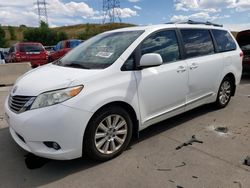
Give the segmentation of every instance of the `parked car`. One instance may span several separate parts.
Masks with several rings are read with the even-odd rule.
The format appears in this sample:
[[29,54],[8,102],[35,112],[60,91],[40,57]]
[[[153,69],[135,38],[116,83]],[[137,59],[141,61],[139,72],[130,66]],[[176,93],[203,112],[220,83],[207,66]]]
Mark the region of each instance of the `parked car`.
[[153,124],[207,103],[213,103],[219,108],[226,107],[232,97],[241,78],[243,54],[237,43],[229,31],[221,27],[216,26],[210,23],[198,24],[188,22],[184,24],[168,24],[125,28],[107,32],[98,35],[83,43],[71,51],[58,61],[30,72],[18,79],[5,103],[6,118],[9,123],[12,137],[22,148],[36,155],[48,158],[64,160],[87,156],[96,160],[105,161],[113,158],[122,153],[129,143],[133,133],[138,136],[138,132]]
[[6,59],[8,63],[9,63],[30,62],[33,68],[37,67],[38,66],[43,65],[48,63],[48,54],[41,43],[29,42],[20,42],[18,43],[17,43],[10,48],[9,53]]
[[240,47],[242,50],[244,54],[243,63],[243,71],[250,71],[250,30],[245,30],[247,31],[242,31],[238,33],[236,38],[238,43],[239,43]]
[[0,51],[2,51],[4,58],[5,60],[7,56],[9,51],[9,48],[0,48]]
[[5,61],[4,54],[1,50],[0,52],[0,64],[5,64]]
[[54,52],[55,46],[44,46],[45,50],[49,53],[47,54],[52,54],[50,53]]
[[66,40],[58,42],[56,46],[54,47],[54,51],[51,52],[49,56],[49,62],[52,62],[60,58],[70,51],[72,49],[77,46],[84,41],[76,39],[69,39],[71,40]]

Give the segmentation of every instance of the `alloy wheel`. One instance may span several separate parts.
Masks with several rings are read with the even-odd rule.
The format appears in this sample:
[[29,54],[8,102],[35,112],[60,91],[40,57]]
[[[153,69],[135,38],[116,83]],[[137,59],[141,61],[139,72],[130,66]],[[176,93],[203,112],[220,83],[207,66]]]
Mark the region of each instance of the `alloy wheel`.
[[219,100],[222,105],[224,105],[230,100],[231,94],[231,86],[230,82],[226,80],[226,81],[223,82],[220,88],[219,95]]
[[128,131],[128,127],[127,123],[123,117],[117,114],[113,114],[106,117],[101,121],[97,127],[95,134],[95,146],[98,151],[103,154],[112,154],[118,150],[124,143],[126,139]]

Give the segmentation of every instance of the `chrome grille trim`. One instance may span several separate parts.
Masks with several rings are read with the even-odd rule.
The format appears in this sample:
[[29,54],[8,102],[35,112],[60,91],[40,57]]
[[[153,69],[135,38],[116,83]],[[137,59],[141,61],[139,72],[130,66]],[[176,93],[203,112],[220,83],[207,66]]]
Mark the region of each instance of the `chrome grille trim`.
[[29,106],[26,106],[26,105],[29,101],[34,99],[34,97],[30,96],[20,96],[22,95],[12,96],[10,94],[9,98],[9,102],[8,100],[9,107],[11,110],[12,111],[16,113],[20,113],[26,111]]

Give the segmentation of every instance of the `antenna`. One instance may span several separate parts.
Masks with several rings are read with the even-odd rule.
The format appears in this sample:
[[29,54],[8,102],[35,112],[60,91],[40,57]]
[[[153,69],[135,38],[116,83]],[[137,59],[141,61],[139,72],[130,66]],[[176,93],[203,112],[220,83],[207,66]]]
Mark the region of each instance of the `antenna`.
[[118,0],[103,0],[103,11],[104,15],[103,20],[103,24],[108,23],[113,23],[117,20],[115,19],[118,19],[120,23],[121,22],[121,18],[120,1]]
[[46,0],[37,0],[37,4],[36,2],[38,10],[39,21],[39,25],[41,21],[45,21],[43,22],[48,23],[47,9],[46,7],[47,3]]

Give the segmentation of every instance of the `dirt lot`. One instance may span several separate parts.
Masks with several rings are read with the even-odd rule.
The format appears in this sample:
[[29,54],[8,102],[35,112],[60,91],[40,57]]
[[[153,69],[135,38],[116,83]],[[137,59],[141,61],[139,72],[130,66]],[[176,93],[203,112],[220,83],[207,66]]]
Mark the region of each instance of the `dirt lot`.
[[[86,159],[80,159],[68,161],[57,161],[37,159],[29,155],[15,144],[10,136],[6,122],[3,119],[3,102],[10,88],[0,88],[0,187],[6,188],[11,187],[92,187],[117,187],[121,188],[126,187],[132,188],[139,187],[196,188],[246,188],[250,187],[250,166],[243,165],[244,160],[250,153],[250,74],[243,76],[241,84],[238,88],[236,95],[232,100],[227,108],[220,110],[215,110],[209,105],[204,106],[156,125],[152,126],[141,133],[140,139],[132,142],[131,147],[116,159],[103,163],[98,163],[90,161]],[[193,134],[204,143],[195,143],[177,150],[176,147],[184,142],[188,141]],[[220,133],[214,129],[218,127],[227,127],[227,133]],[[32,165],[33,163],[40,164],[39,168]]]

